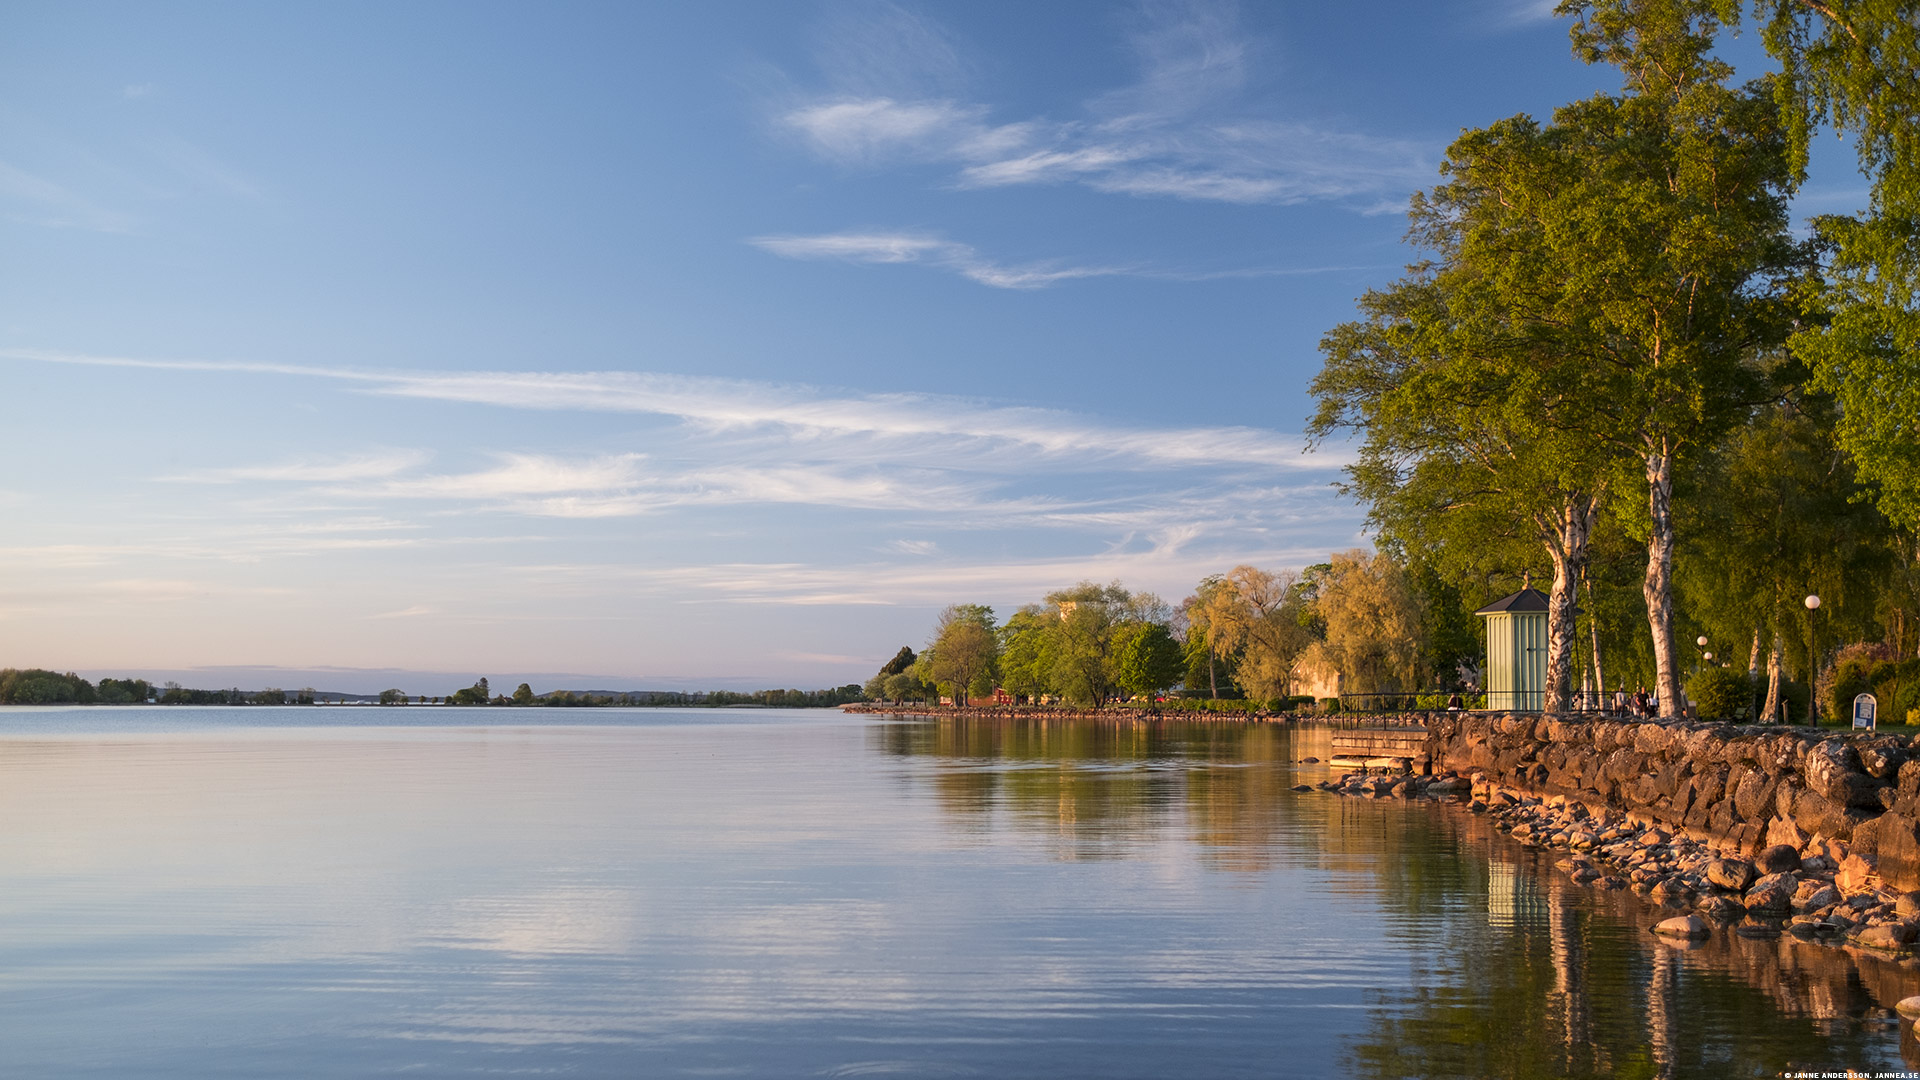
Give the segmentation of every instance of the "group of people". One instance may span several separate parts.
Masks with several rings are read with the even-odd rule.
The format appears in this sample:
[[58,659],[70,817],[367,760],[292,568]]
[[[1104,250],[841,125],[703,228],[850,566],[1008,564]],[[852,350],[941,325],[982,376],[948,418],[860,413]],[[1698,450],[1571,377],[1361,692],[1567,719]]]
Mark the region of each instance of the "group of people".
[[1659,715],[1658,699],[1641,685],[1630,695],[1623,690],[1615,691],[1612,712],[1627,713],[1650,719],[1655,718]]

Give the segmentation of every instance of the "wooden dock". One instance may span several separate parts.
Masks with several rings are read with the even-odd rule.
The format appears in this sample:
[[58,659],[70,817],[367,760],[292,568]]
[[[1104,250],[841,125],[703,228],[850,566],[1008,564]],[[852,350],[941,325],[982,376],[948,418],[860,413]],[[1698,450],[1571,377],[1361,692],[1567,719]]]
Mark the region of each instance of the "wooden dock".
[[1423,727],[1400,726],[1389,728],[1359,728],[1335,731],[1331,734],[1332,750],[1331,764],[1336,767],[1423,773],[1429,772],[1431,767],[1427,746],[1427,730]]

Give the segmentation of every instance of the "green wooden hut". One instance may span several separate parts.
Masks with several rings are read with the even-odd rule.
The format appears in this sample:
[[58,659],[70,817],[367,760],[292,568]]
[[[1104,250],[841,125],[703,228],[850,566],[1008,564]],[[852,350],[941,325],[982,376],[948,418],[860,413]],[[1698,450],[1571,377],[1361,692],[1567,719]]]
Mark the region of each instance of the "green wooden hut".
[[1548,596],[1529,586],[1475,612],[1487,621],[1487,657],[1482,680],[1487,696],[1486,709],[1499,711],[1534,712],[1543,711],[1546,679],[1548,629],[1547,624]]

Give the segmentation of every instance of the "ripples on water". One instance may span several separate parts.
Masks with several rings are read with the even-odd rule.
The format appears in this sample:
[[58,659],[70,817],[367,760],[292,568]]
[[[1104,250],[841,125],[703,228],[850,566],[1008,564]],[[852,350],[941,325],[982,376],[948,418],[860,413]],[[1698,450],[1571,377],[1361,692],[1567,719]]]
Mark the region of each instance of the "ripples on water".
[[1248,726],[882,722],[827,712],[601,711],[560,717],[498,710],[4,710],[0,724],[0,1073],[23,1076],[428,1076],[518,1073],[589,1076],[1772,1076],[1792,1067],[1900,1069],[1897,1030],[1870,1015],[1920,987],[1912,969],[1815,946],[1723,936],[1684,953],[1654,942],[1644,929],[1658,916],[1632,897],[1570,887],[1549,864],[1458,809],[1291,792],[1326,773],[1295,758],[1327,755],[1323,734]]

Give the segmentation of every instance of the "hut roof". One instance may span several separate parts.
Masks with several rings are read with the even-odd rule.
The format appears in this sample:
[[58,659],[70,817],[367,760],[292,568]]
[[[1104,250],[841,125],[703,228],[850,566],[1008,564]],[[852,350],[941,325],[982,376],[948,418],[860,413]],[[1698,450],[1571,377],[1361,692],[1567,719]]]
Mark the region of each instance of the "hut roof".
[[1475,616],[1481,616],[1504,613],[1518,613],[1547,612],[1549,607],[1547,595],[1531,587],[1527,587],[1476,611]]

